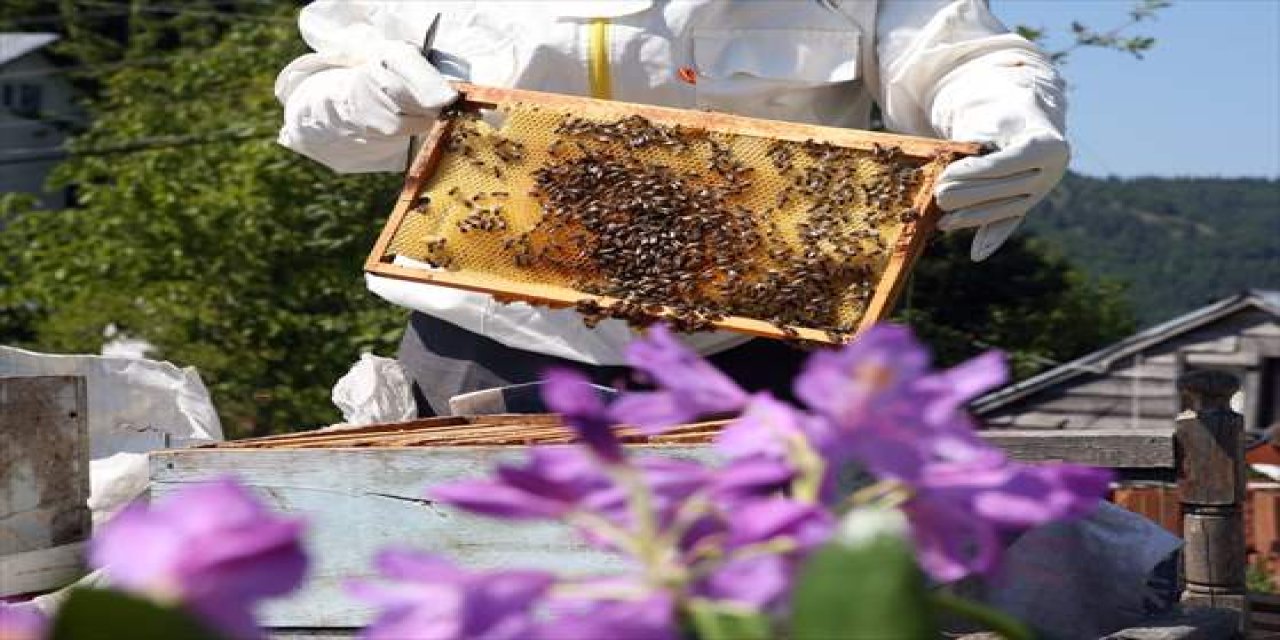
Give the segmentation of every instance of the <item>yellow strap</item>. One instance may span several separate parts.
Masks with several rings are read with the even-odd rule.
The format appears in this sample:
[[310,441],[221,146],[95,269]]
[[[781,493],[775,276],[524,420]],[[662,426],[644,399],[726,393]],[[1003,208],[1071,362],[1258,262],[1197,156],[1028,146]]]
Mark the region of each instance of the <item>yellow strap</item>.
[[590,89],[592,97],[599,99],[612,99],[611,77],[609,63],[609,18],[597,18],[592,20],[589,33],[588,72]]

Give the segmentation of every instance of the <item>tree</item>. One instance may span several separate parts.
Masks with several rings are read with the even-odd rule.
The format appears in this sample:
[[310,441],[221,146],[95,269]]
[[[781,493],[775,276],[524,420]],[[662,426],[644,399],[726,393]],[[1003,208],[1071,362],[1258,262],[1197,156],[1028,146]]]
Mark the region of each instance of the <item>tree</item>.
[[927,250],[928,258],[919,262],[894,317],[912,326],[933,349],[941,363],[957,363],[989,348],[999,348],[1009,353],[1016,377],[1025,377],[1051,365],[1074,358],[1133,332],[1134,320],[1119,283],[1092,279],[1036,238],[1024,235],[1015,236],[996,254],[982,263],[969,263],[970,234],[951,234],[936,237]]
[[55,181],[76,186],[80,206],[57,212],[25,210],[10,198],[0,242],[0,331],[0,341],[26,344],[47,350],[97,352],[108,324],[156,344],[156,356],[200,369],[231,435],[240,436],[331,422],[338,418],[328,399],[328,388],[364,349],[391,350],[405,314],[366,293],[361,282],[361,264],[398,189],[397,176],[339,176],[273,143],[280,112],[271,92],[275,71],[301,52],[290,11],[261,11],[193,27],[188,21],[146,20],[147,40],[166,43],[162,59],[116,66],[100,76],[101,94],[90,102],[92,127],[74,140],[71,158],[58,169]]

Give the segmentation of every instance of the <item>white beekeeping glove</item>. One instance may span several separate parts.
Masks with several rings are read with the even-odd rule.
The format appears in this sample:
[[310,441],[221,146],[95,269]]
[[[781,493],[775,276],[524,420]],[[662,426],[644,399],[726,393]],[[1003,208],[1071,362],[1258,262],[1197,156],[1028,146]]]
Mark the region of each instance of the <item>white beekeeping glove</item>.
[[938,227],[944,231],[973,227],[978,227],[971,250],[971,258],[975,261],[984,260],[997,250],[1021,223],[1028,210],[1045,197],[1064,175],[1069,161],[1069,146],[1059,133],[1042,130],[1019,133],[995,151],[984,156],[965,158],[950,165],[940,176],[935,192],[938,206],[949,213],[939,221]]
[[1066,103],[1063,81],[1046,56],[1024,41],[1011,34],[990,37],[990,42],[1008,43],[1009,48],[976,57],[950,70],[938,84],[931,103],[930,116],[940,133],[953,140],[987,143],[997,150],[984,156],[965,158],[950,165],[939,177],[935,192],[939,207],[948,213],[938,224],[943,231],[972,227],[978,227],[971,250],[972,259],[979,262],[994,253],[1021,223],[1022,217],[1060,181],[1068,166],[1070,151],[1065,135]]
[[330,66],[328,60],[309,60],[306,55],[285,69],[277,82],[276,92],[285,106],[285,125],[279,138],[282,144],[342,172],[403,170],[408,136],[426,131],[435,120],[441,108],[456,99],[457,93],[437,70],[429,64],[418,48],[407,42],[384,42],[370,56],[355,66],[326,68],[317,72],[310,64]]

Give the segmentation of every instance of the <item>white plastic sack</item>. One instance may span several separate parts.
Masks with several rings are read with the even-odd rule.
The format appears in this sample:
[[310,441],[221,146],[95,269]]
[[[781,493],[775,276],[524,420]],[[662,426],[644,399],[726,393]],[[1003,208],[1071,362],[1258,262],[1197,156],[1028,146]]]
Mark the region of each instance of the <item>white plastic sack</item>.
[[91,492],[89,502],[95,523],[111,515],[143,492],[149,482],[145,452],[165,448],[175,448],[223,440],[222,429],[208,392],[194,368],[180,368],[170,363],[129,357],[43,354],[0,345],[0,376],[78,375],[85,377],[88,408],[87,424],[89,437]]
[[353,426],[403,421],[416,418],[416,406],[408,377],[399,362],[393,359],[365,353],[335,385],[332,390],[331,398],[344,417],[345,424]]

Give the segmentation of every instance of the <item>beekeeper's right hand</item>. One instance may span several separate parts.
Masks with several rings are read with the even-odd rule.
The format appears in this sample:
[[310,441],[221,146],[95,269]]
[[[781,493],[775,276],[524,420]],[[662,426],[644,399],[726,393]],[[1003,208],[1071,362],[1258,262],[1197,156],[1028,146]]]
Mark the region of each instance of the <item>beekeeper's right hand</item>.
[[[457,93],[414,45],[407,42],[384,42],[368,58],[351,67],[331,67],[319,72],[306,68],[306,57],[297,61],[281,74],[276,83],[276,95],[285,104],[287,125],[280,133],[282,143],[340,172],[397,171],[405,169],[408,136],[425,132],[435,120],[441,108],[456,99]],[[332,146],[340,146],[344,152],[335,154],[327,150]],[[314,60],[315,64],[331,65],[330,61]]]

